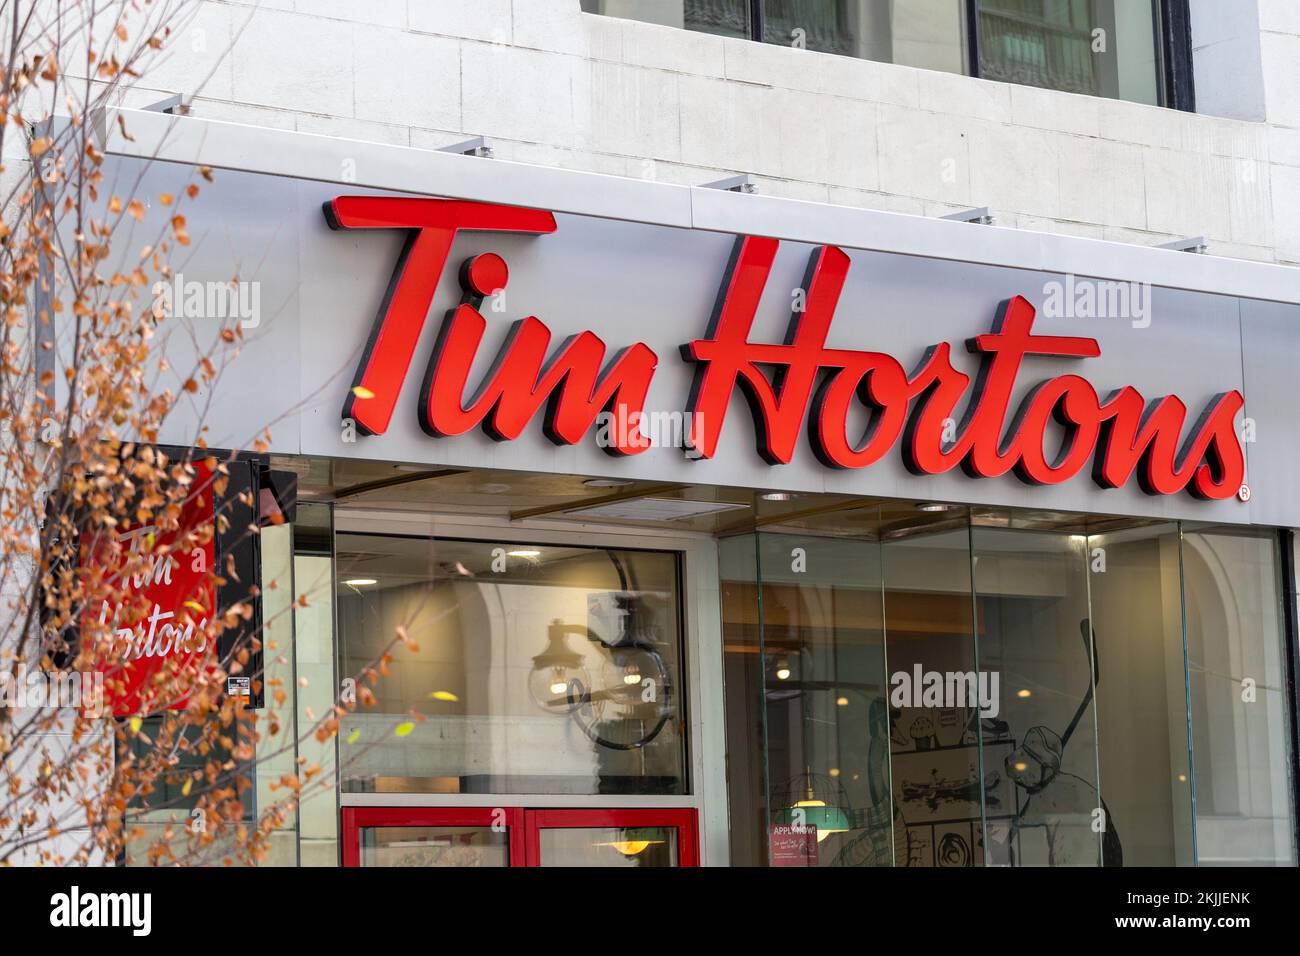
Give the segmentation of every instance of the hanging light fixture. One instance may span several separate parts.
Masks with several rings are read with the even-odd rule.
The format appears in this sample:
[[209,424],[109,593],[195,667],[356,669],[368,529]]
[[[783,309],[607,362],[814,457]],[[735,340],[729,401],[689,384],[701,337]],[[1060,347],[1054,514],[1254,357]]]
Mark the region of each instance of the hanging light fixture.
[[816,840],[821,843],[832,834],[846,832],[852,829],[852,810],[843,787],[830,777],[813,773],[809,767],[804,772],[791,779],[783,790],[778,794],[774,804],[783,808],[773,814],[774,823],[790,826],[812,826],[816,828]]

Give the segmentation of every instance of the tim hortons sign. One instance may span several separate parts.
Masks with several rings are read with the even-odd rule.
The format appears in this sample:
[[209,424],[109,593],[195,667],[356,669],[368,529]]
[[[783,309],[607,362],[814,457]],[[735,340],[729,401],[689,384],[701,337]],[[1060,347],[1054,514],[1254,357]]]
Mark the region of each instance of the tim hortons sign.
[[187,534],[214,527],[212,468],[198,461],[190,494],[183,500],[175,531],[159,532],[152,526],[129,525],[116,532],[124,547],[113,557],[106,538],[91,535],[83,545],[82,563],[103,567],[112,586],[113,597],[83,611],[87,624],[93,617],[101,627],[111,627],[114,653],[95,669],[105,674],[106,709],[115,716],[131,716],[185,708],[193,685],[203,676],[216,677],[219,659],[207,627],[217,604],[212,572],[216,562],[215,532],[185,551],[177,547]]
[[[680,345],[681,358],[695,366],[693,386],[684,400],[692,457],[713,458],[734,392],[744,395],[754,419],[758,454],[770,464],[790,463],[804,429],[815,456],[828,468],[865,469],[897,447],[907,468],[916,475],[938,475],[959,467],[973,478],[1013,474],[1035,486],[1065,482],[1086,468],[1102,488],[1116,488],[1134,479],[1149,495],[1170,495],[1184,490],[1201,499],[1225,499],[1244,492],[1245,457],[1234,423],[1245,399],[1236,389],[1218,393],[1190,420],[1187,405],[1174,394],[1146,398],[1131,384],[1101,394],[1083,374],[1067,373],[1040,380],[1012,407],[1023,366],[1066,361],[1079,368],[1102,353],[1096,338],[1034,334],[1035,308],[1019,294],[1002,302],[988,331],[965,342],[980,364],[974,377],[954,368],[950,343],[931,344],[919,357],[826,346],[850,265],[849,255],[833,245],[814,247],[807,264],[802,308],[792,314],[783,342],[752,342],[751,329],[780,242],[775,238],[738,236],[703,336]],[[644,343],[620,344],[615,353],[591,330],[553,345],[548,325],[533,315],[513,323],[487,372],[471,383],[471,370],[488,330],[482,299],[506,288],[509,276],[505,260],[490,251],[467,259],[460,267],[461,302],[444,317],[419,390],[419,425],[429,436],[449,438],[479,427],[498,442],[516,439],[539,414],[548,439],[564,446],[582,441],[604,411],[637,420],[661,358]],[[342,411],[364,435],[382,435],[387,429],[458,231],[546,235],[556,231],[555,216],[546,211],[478,202],[400,197],[342,196],[324,204],[331,228],[405,230],[408,234]],[[606,450],[619,455],[637,455],[651,446],[648,438],[633,428],[616,434]],[[868,424],[850,430],[865,411]]]

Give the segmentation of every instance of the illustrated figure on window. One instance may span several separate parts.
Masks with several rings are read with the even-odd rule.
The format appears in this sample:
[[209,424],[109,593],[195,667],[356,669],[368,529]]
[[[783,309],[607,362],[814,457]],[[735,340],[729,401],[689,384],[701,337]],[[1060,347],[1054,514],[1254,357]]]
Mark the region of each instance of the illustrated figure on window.
[[1093,666],[1092,680],[1064,733],[1059,735],[1045,726],[1035,726],[1026,733],[1019,747],[1004,759],[1004,772],[1026,796],[1003,839],[990,828],[991,849],[996,846],[1004,862],[1016,863],[1015,850],[1020,830],[1041,828],[1046,837],[1049,865],[1122,866],[1122,846],[1109,810],[1094,784],[1061,769],[1064,750],[1080,721],[1093,701],[1100,674],[1097,656],[1097,640],[1087,618],[1080,621],[1080,632]]
[[[1082,778],[1061,770],[1063,746],[1061,737],[1047,727],[1038,726],[1029,730],[1018,748],[1005,758],[1004,767],[1007,776],[1026,794],[1021,809],[1011,826],[1007,839],[1010,862],[1014,862],[1015,840],[1021,830],[1041,828],[1046,838],[1049,866],[1085,865],[1094,867],[1102,862],[1103,845],[1094,826],[1099,799],[1095,786]],[[1105,864],[1120,865],[1120,843],[1104,801],[1100,801],[1105,827]]]

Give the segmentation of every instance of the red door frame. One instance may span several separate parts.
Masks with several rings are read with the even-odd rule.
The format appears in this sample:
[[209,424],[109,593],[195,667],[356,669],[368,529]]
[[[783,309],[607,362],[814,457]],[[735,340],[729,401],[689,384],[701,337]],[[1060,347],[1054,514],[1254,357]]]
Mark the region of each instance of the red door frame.
[[360,867],[360,830],[367,827],[432,826],[490,826],[499,821],[498,813],[505,812],[508,835],[509,860],[512,866],[540,866],[540,828],[578,828],[607,826],[630,827],[669,827],[678,829],[678,866],[696,868],[699,864],[697,810],[691,809],[557,809],[527,810],[523,808],[395,807],[344,807],[342,811],[342,864],[346,867]]

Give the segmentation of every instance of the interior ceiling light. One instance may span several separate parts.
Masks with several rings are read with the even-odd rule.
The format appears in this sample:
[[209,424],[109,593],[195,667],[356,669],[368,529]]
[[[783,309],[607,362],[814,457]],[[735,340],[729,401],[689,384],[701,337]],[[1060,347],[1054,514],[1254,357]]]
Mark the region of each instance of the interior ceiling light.
[[799,496],[795,493],[785,492],[768,492],[760,495],[761,500],[775,502],[789,501]]
[[344,585],[356,588],[370,586],[377,584],[377,580],[372,578],[351,578],[343,581]]
[[916,504],[916,510],[929,513],[938,512],[945,512],[957,509],[959,506],[947,503],[937,502],[923,502]]
[[535,558],[540,556],[542,551],[534,549],[515,549],[507,552],[507,556],[521,558]]
[[846,832],[852,828],[852,810],[843,787],[834,779],[807,771],[791,780],[786,788],[786,792],[776,797],[782,802],[789,801],[791,796],[798,798],[773,814],[773,821],[785,825],[811,826],[816,828],[816,839],[819,844],[832,834]]

